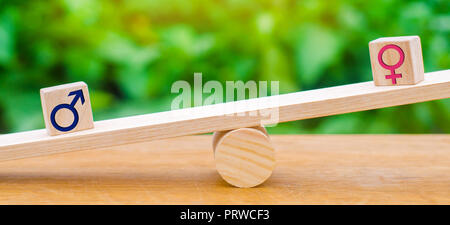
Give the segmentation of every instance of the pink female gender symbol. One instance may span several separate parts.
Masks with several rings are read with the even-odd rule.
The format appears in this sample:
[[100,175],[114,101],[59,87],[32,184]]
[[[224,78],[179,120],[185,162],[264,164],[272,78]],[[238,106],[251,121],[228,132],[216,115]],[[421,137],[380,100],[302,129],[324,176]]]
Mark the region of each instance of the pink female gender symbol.
[[[398,68],[403,64],[405,56],[403,51],[400,47],[396,45],[391,44],[383,47],[379,52],[378,56],[378,60],[381,66],[386,69],[389,70],[390,70],[391,74],[389,75],[385,75],[385,78],[388,79],[392,79],[392,84],[396,84],[397,83],[396,79],[402,77],[402,74],[396,74],[394,70]],[[390,66],[390,65],[385,64],[382,58],[384,52],[389,49],[395,49],[399,54],[400,58],[398,62],[394,65]]]

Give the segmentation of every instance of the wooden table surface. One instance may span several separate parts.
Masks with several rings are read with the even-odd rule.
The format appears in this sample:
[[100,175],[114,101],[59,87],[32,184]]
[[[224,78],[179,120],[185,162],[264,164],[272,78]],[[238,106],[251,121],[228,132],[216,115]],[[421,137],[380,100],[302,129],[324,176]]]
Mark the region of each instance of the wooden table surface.
[[271,178],[262,185],[249,189],[233,188],[223,181],[216,171],[211,144],[211,135],[185,137],[116,147],[10,161],[0,163],[0,204],[450,204],[450,135],[301,135],[271,136],[277,151],[277,166]]

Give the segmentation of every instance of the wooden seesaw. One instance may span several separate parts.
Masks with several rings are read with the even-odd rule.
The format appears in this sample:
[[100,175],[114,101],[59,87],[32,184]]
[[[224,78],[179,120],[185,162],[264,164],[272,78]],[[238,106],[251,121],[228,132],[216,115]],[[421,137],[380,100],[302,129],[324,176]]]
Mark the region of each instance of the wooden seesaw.
[[[62,135],[52,136],[44,129],[0,135],[0,161],[40,156],[75,151],[94,149],[181,136],[214,132],[213,145],[217,169],[220,175],[229,183],[238,187],[252,187],[260,184],[270,177],[275,165],[275,152],[268,135],[264,128],[266,118],[260,113],[252,113],[274,109],[278,109],[278,122],[283,122],[328,116],[441,99],[450,98],[450,70],[443,70],[424,74],[424,81],[414,85],[375,86],[373,81],[286,94],[184,109],[149,114],[101,121],[93,122],[93,128],[70,133],[64,133],[64,129],[78,123],[85,124],[83,113],[81,106],[89,101],[86,86],[85,93],[71,90],[72,86],[58,86],[51,90],[64,91],[54,99],[56,103],[51,107],[46,107],[47,102],[43,101],[44,116],[46,120],[47,130],[49,124],[55,124],[55,120],[47,120],[48,116],[56,118],[57,111],[64,108],[72,110],[76,122],[58,126]],[[74,96],[71,104],[62,103],[62,96]],[[49,90],[43,89],[41,97]],[[75,83],[76,87],[85,83]],[[88,123],[87,128],[91,127]]]
[[[274,96],[171,111],[129,117],[95,122],[95,128],[57,136],[49,136],[45,129],[0,135],[0,161],[47,155],[59,153],[100,148],[187,135],[215,132],[214,141],[215,157],[219,172],[229,183],[242,187],[250,187],[261,183],[269,177],[274,167],[274,150],[266,133],[261,126],[261,116],[249,116],[249,112],[268,109],[263,103],[278,96],[279,122],[285,122],[374,109],[448,98],[450,97],[450,70],[444,70],[425,74],[425,80],[417,85],[407,86],[376,86],[371,82],[366,82]],[[217,109],[222,108],[229,110],[224,114],[246,113],[246,116],[235,116],[224,115],[223,111]]]

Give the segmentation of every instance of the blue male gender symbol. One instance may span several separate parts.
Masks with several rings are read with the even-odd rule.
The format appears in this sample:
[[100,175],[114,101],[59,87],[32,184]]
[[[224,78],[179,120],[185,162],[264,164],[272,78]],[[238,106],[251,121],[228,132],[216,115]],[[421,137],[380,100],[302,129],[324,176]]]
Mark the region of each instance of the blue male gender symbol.
[[[73,91],[68,94],[68,96],[70,96],[75,95],[75,96],[72,101],[71,104],[60,104],[55,107],[52,111],[50,117],[52,125],[58,130],[64,132],[70,131],[70,130],[74,129],[77,125],[79,120],[79,116],[77,110],[75,109],[75,105],[79,98],[80,100],[81,98],[81,104],[84,104],[85,101],[82,89],[78,89],[80,90]],[[68,127],[63,127],[58,124],[55,119],[57,111],[64,108],[69,109],[73,114],[74,115],[74,119],[71,125],[67,126]]]

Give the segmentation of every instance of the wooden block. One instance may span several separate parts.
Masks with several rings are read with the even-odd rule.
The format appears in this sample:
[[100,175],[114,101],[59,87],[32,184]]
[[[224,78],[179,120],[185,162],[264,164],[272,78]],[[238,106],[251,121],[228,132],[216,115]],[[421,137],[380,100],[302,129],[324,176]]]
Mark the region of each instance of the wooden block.
[[216,165],[217,170],[223,179],[230,184],[237,187],[243,187],[247,188],[256,186],[262,183],[270,177],[275,166],[275,151],[267,133],[263,127],[259,126],[260,127],[246,128],[242,128],[229,131],[223,131],[214,133],[213,140],[213,146]]
[[379,86],[398,85],[411,85],[416,84],[424,80],[424,68],[423,63],[422,50],[419,36],[404,36],[402,37],[387,37],[374,40],[369,43],[369,47],[372,70],[373,77],[375,85]]
[[43,112],[47,133],[52,136],[77,131],[89,129],[94,127],[92,111],[87,84],[83,82],[78,82],[40,89],[41,100]]

